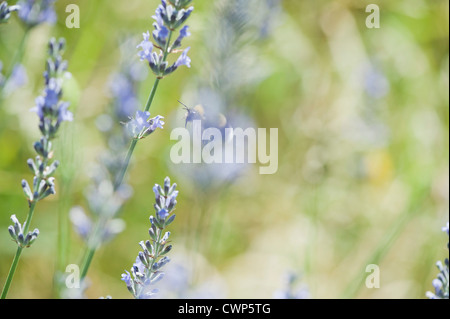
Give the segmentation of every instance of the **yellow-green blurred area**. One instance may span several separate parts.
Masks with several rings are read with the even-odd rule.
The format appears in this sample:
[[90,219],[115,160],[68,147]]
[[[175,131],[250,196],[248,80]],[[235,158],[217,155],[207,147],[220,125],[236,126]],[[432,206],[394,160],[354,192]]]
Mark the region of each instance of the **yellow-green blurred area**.
[[[173,249],[170,254],[173,263],[180,263],[193,270],[189,281],[193,287],[210,286],[218,292],[212,297],[241,298],[272,298],[275,291],[283,289],[286,272],[301,274],[300,284],[308,286],[311,298],[424,298],[438,272],[435,262],[448,257],[447,235],[440,230],[448,221],[449,161],[449,2],[444,0],[364,1],[310,1],[284,0],[264,39],[241,44],[243,60],[257,60],[262,79],[232,98],[258,128],[278,128],[278,171],[272,175],[260,175],[256,164],[230,183],[203,188],[174,168],[170,161],[170,132],[175,122],[184,116],[178,101],[196,91],[196,82],[208,83],[209,57],[208,36],[215,35],[209,24],[221,10],[216,1],[195,1],[194,12],[188,21],[192,36],[184,40],[184,46],[190,46],[191,68],[183,67],[161,82],[150,113],[167,117],[166,128],[139,142],[129,172],[129,183],[135,191],[121,212],[127,229],[97,252],[88,274],[90,285],[86,294],[90,299],[110,295],[114,298],[127,298],[131,296],[120,278],[124,270],[129,270],[140,249],[138,242],[148,239],[149,216],[154,213],[152,186],[170,176],[178,185],[177,219],[170,227]],[[87,206],[83,195],[90,182],[90,170],[106,146],[95,120],[109,108],[108,82],[121,63],[120,44],[124,36],[133,36],[131,51],[142,40],[141,33],[153,30],[151,17],[160,1],[127,0],[61,0],[56,3],[58,21],[54,26],[42,25],[33,29],[27,41],[23,62],[28,74],[28,84],[8,95],[2,103],[0,111],[0,282],[2,287],[17,247],[8,234],[9,216],[15,213],[23,223],[28,209],[20,184],[22,179],[33,179],[25,160],[36,157],[32,145],[40,136],[37,114],[29,111],[44,85],[42,75],[45,66],[47,41],[52,37],[66,37],[67,43],[66,57],[73,78],[66,82],[64,99],[70,100],[75,122],[64,124],[55,148],[55,156],[62,163],[56,174],[57,194],[38,204],[31,227],[40,229],[40,236],[34,245],[23,253],[9,293],[10,298],[55,298],[53,284],[57,258],[58,220],[75,205]],[[14,13],[9,23],[0,26],[0,59],[7,69],[25,30]],[[67,246],[66,264],[79,264],[85,244],[70,227],[70,241]],[[80,6],[81,24],[79,29],[67,29],[65,7],[72,2]],[[380,288],[368,289],[365,284],[368,264],[377,264],[380,270]],[[368,28],[366,5],[376,3],[380,9],[380,28]],[[139,99],[143,109],[155,79],[150,73],[140,87]]]

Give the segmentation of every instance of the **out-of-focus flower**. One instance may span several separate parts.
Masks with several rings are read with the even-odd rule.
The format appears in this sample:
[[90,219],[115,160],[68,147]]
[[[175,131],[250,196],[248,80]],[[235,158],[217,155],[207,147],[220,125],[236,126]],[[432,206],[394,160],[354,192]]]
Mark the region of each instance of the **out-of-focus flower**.
[[364,83],[365,89],[368,95],[374,98],[381,99],[389,93],[390,87],[388,80],[381,71],[374,66],[370,66],[366,68],[364,76]]
[[53,24],[56,22],[57,18],[54,8],[54,4],[57,0],[21,0],[17,3],[20,7],[19,14],[19,18],[30,28],[31,28],[43,23],[48,23]]
[[27,73],[25,67],[21,64],[16,64],[13,69],[9,77],[10,78],[5,78],[2,74],[2,64],[0,60],[0,88],[3,88],[3,92],[6,94],[10,94],[26,84],[28,82],[28,78]]
[[285,289],[283,290],[278,291],[274,293],[274,298],[279,299],[309,299],[309,290],[305,287],[295,287],[299,280],[299,277],[293,273],[289,273],[287,277],[287,280]]
[[7,1],[4,1],[0,3],[0,24],[8,21],[11,15],[11,12],[18,11],[19,11],[20,7],[21,6],[15,5],[9,6]]

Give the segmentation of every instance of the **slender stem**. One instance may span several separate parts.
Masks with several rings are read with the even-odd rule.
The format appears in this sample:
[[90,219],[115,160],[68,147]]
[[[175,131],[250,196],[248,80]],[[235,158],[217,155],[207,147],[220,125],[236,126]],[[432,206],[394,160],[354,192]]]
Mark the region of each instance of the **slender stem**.
[[17,267],[18,262],[20,258],[23,248],[19,246],[17,249],[15,256],[10,269],[1,295],[1,299],[6,299],[9,289]]
[[145,110],[144,110],[145,112],[149,111],[154,99],[159,83],[161,79],[157,78],[154,83],[153,87],[146,104]]
[[93,257],[96,251],[96,248],[89,248],[85,256],[83,261],[81,273],[81,277],[82,279],[86,277],[87,273],[93,259]]
[[133,139],[128,150],[124,163],[121,169],[121,170],[117,176],[114,186],[114,190],[118,189],[122,183],[125,175],[130,163],[132,155],[134,151],[138,141],[137,139]]
[[[1,295],[1,299],[6,299],[6,298],[16,270],[21,254],[23,250],[23,247],[19,246],[17,250],[10,269],[7,278]],[[27,218],[27,219],[24,225],[24,230],[23,234],[27,235],[29,228],[33,215],[36,204],[36,202],[32,202],[30,206],[29,212]]]
[[[54,278],[53,293],[56,298],[59,298],[61,290],[61,274],[64,273],[67,263],[70,245],[70,226],[69,217],[67,212],[70,207],[71,201],[61,201],[58,210],[58,226],[57,255],[55,267],[56,271]],[[63,177],[60,184],[61,192],[61,198],[70,198],[70,192],[71,188],[70,181]]]
[[168,55],[172,50],[170,47],[171,37],[172,39],[173,31],[171,30],[170,29],[169,33],[165,48],[164,52],[163,61],[164,63],[167,59]]
[[26,236],[28,233],[31,223],[31,222],[34,212],[36,204],[36,203],[34,200],[30,205],[29,213],[28,214],[24,227],[23,234]]
[[[1,299],[5,299],[9,290],[10,286],[16,270],[20,257],[24,247],[19,246],[17,250],[6,281],[2,292]],[[37,201],[32,201],[29,205],[29,211],[25,222],[23,226],[24,226],[23,232],[24,236],[27,236],[30,227]],[[48,154],[50,152],[50,148],[49,137],[45,136],[46,143],[44,148]],[[43,166],[46,167],[49,160],[47,156],[43,161]],[[38,177],[36,185],[39,185],[43,177],[39,176]]]

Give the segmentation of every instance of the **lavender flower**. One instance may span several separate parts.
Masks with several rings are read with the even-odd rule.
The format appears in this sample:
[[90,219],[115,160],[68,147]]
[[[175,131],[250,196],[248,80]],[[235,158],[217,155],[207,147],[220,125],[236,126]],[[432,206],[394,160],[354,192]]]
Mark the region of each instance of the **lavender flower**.
[[39,235],[39,230],[35,228],[32,232],[28,232],[25,236],[24,234],[24,230],[22,226],[14,214],[11,216],[11,220],[13,223],[13,225],[8,227],[8,230],[12,239],[18,244],[18,246],[23,248],[31,246]]
[[27,27],[31,28],[43,23],[47,23],[54,24],[57,18],[54,9],[54,4],[57,0],[21,0],[17,3],[20,6],[19,17],[25,24]]
[[58,166],[60,162],[56,161],[50,163],[50,155],[52,152],[52,144],[51,140],[55,138],[58,130],[63,121],[72,121],[73,115],[68,109],[69,104],[60,100],[62,96],[62,81],[61,74],[65,74],[67,63],[61,63],[56,67],[53,68],[49,65],[55,65],[55,60],[61,60],[61,54],[64,49],[64,39],[59,40],[57,51],[54,47],[55,41],[53,38],[50,42],[50,57],[47,63],[47,69],[44,75],[46,82],[46,86],[43,94],[36,99],[36,106],[31,110],[37,113],[40,121],[39,126],[42,136],[40,140],[34,143],[34,147],[39,156],[35,160],[29,159],[27,164],[35,175],[33,186],[33,192],[31,192],[27,182],[23,181],[22,186],[29,202],[39,201],[49,195],[54,193],[54,185],[51,176]]
[[142,51],[140,51],[138,55],[140,56],[141,60],[141,61],[146,60],[148,60],[150,62],[152,58],[153,44],[150,40],[150,34],[148,30],[147,33],[143,33],[143,38],[144,40],[136,47],[142,49]]
[[[10,76],[7,80],[4,87],[4,91],[7,93],[10,93],[25,85],[28,81],[28,78],[27,73],[25,67],[21,64],[16,64],[14,67]],[[2,87],[2,82],[0,78],[0,87]]]
[[154,118],[149,119],[150,117],[150,112],[145,112],[138,110],[136,113],[135,117],[130,119],[126,126],[132,138],[140,140],[148,136],[154,132],[158,128],[163,129],[164,121],[162,121],[163,117],[158,115]]
[[[122,187],[134,151],[139,140],[144,138],[151,134],[158,128],[162,128],[164,124],[160,115],[149,119],[150,115],[149,110],[151,106],[160,80],[166,75],[173,72],[178,67],[174,65],[169,68],[166,60],[168,55],[173,52],[171,48],[171,37],[175,27],[181,26],[193,10],[193,8],[187,9],[183,7],[192,1],[177,1],[176,6],[168,5],[166,1],[162,0],[162,5],[159,6],[154,17],[156,24],[154,24],[155,30],[152,34],[153,38],[157,43],[153,44],[150,39],[151,36],[149,31],[143,34],[143,40],[137,47],[142,50],[138,53],[140,59],[149,63],[151,69],[157,76],[144,110],[142,111],[137,111],[134,117],[129,117],[130,120],[124,126],[132,138],[126,155],[114,175],[114,182],[112,186],[113,193],[119,191]],[[95,229],[89,233],[87,240],[87,247],[84,257],[81,272],[81,278],[84,279],[87,273],[94,255],[101,243],[101,229],[115,214],[99,208],[94,205],[95,209],[100,209],[99,218],[95,223],[94,227],[90,226],[87,227]],[[174,216],[169,216],[171,209],[161,208],[161,212],[157,212],[156,217],[152,217],[152,225],[157,223],[161,224],[161,220],[167,217],[166,227],[172,221]],[[153,261],[147,276],[154,276],[148,278],[152,283],[156,277],[161,278],[159,274],[155,273],[155,268],[162,267],[163,263],[163,259],[156,261],[157,258],[153,255]],[[149,296],[153,292],[142,290],[142,286],[138,289],[134,286],[127,285],[135,297]],[[137,282],[141,280],[142,274],[137,266],[132,269],[131,273]],[[80,220],[82,226],[80,231],[86,233],[85,225],[89,225],[82,216]],[[154,238],[154,246],[162,248],[165,244],[160,241],[165,238],[159,238],[157,242]],[[124,279],[129,284],[133,283],[128,280],[131,275],[125,274]],[[169,17],[172,18],[170,27],[166,22],[165,18]],[[170,249],[167,245],[161,253],[167,253]],[[160,50],[159,54],[153,50],[156,48]],[[102,120],[109,122],[107,118],[103,117]],[[164,48],[160,47],[161,44],[165,44]],[[164,213],[163,209],[167,209],[167,213]]]
[[[62,86],[64,78],[70,75],[67,71],[67,62],[62,60],[61,54],[64,50],[65,40],[61,38],[57,44],[55,39],[51,39],[49,45],[49,53],[50,57],[47,61],[47,66],[44,75],[46,86],[42,95],[35,100],[36,106],[31,110],[36,112],[40,120],[39,128],[44,137],[44,143],[49,143],[51,139],[55,138],[58,130],[62,122],[67,121],[72,121],[73,117],[72,112],[68,111],[69,103],[61,101],[62,93]],[[42,142],[40,146],[45,146]]]
[[[445,258],[444,264],[440,261],[437,262],[436,265],[440,272],[437,276],[438,277],[431,282],[434,288],[434,293],[429,291],[425,295],[430,299],[449,299],[449,258]],[[448,221],[446,226],[442,228],[442,231],[446,232],[449,237],[449,225]],[[447,244],[447,248],[449,248],[449,244]]]
[[[184,65],[190,67],[191,60],[187,55],[189,48],[183,52],[179,59],[170,67],[167,61],[168,55],[175,52],[177,48],[181,47],[183,39],[189,36],[188,26],[184,26],[180,31],[179,35],[176,40],[171,43],[170,41],[173,32],[184,24],[191,14],[194,8],[190,7],[186,9],[187,5],[193,0],[186,1],[180,0],[167,2],[166,0],[161,0],[162,4],[158,6],[153,17],[156,21],[153,25],[155,29],[151,34],[156,44],[151,43],[149,30],[143,34],[143,41],[136,47],[142,49],[138,54],[142,61],[146,60],[154,74],[160,79],[174,72],[179,66]],[[159,53],[152,50],[159,49]]]
[[20,6],[17,5],[9,6],[7,1],[4,1],[0,3],[0,24],[2,23],[6,23],[9,19],[11,15],[11,12],[18,11],[19,11],[20,7]]
[[154,39],[158,45],[162,48],[164,48],[165,47],[167,43],[167,39],[169,35],[169,29],[165,26],[163,25],[162,20],[158,20],[153,25],[155,29],[152,34]]
[[172,6],[171,4],[167,4],[167,1],[161,0],[162,4],[157,8],[156,13],[154,17],[156,21],[160,24],[164,23],[170,30],[174,30],[181,26],[189,17],[192,12],[194,8],[190,7],[186,9],[187,3],[183,3],[179,0],[177,5]]
[[55,187],[53,174],[59,165],[58,161],[52,159],[53,157],[52,140],[54,139],[62,121],[71,120],[73,115],[67,110],[68,103],[60,102],[62,95],[62,78],[66,73],[67,62],[62,62],[61,55],[64,49],[65,40],[61,39],[57,44],[55,39],[51,39],[49,47],[49,58],[46,71],[44,75],[46,86],[43,95],[36,100],[36,107],[32,109],[38,114],[39,120],[39,126],[42,136],[39,141],[34,142],[34,148],[38,155],[35,160],[29,159],[26,163],[34,175],[33,182],[31,188],[26,180],[22,180],[22,188],[27,199],[29,207],[29,212],[26,221],[22,226],[14,214],[11,218],[13,225],[8,228],[11,237],[17,243],[18,247],[14,260],[4,286],[1,297],[5,299],[10,286],[21,254],[23,249],[34,243],[39,234],[39,229],[28,232],[36,204],[43,199],[55,193]]
[[185,65],[190,68],[190,64],[191,60],[187,55],[187,54],[190,49],[190,47],[189,47],[185,50],[184,50],[182,54],[178,59],[175,64],[176,67],[178,67],[182,65]]
[[127,270],[122,275],[122,279],[125,283],[128,289],[136,299],[146,299],[150,298],[158,292],[156,289],[152,289],[155,284],[164,277],[164,273],[160,270],[171,260],[164,256],[172,250],[172,245],[167,244],[171,232],[162,232],[175,220],[175,215],[172,214],[177,203],[176,198],[179,194],[176,190],[176,184],[171,185],[168,176],[164,182],[164,187],[156,184],[153,189],[155,196],[155,202],[154,207],[155,211],[155,215],[150,216],[151,227],[149,229],[149,233],[151,240],[143,241],[139,243],[142,249],[139,253],[131,269],[131,274]]
[[190,36],[191,34],[188,29],[189,29],[189,26],[186,25],[181,29],[178,37],[175,41],[173,45],[173,47],[174,49],[180,47],[183,39]]

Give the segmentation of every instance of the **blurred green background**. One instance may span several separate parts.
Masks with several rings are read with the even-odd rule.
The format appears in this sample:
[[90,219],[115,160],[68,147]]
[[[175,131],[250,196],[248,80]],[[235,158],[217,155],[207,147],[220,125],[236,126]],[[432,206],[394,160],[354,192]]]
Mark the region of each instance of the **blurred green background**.
[[[435,262],[448,256],[447,237],[440,229],[448,221],[449,197],[449,93],[449,1],[401,1],[305,1],[283,0],[265,39],[241,44],[241,58],[258,62],[259,80],[241,90],[233,100],[258,128],[279,128],[279,169],[275,175],[259,175],[256,164],[231,183],[202,188],[171,166],[169,156],[171,126],[184,115],[177,100],[190,95],[198,82],[209,82],[208,41],[214,32],[209,24],[220,11],[219,1],[194,1],[195,11],[189,20],[192,36],[184,41],[191,48],[192,68],[182,68],[161,83],[151,113],[166,116],[168,124],[166,129],[139,143],[130,172],[129,182],[134,189],[134,195],[125,205],[122,216],[127,224],[126,230],[97,252],[89,272],[90,286],[86,293],[90,299],[110,295],[114,298],[130,298],[120,274],[130,268],[140,248],[138,242],[146,239],[153,199],[152,187],[169,175],[180,187],[176,222],[170,226],[174,248],[172,252],[173,261],[192,269],[191,284],[197,288],[207,284],[218,292],[213,297],[248,298],[272,298],[275,291],[283,289],[285,274],[290,271],[301,275],[301,283],[308,287],[311,298],[423,298],[437,272]],[[36,114],[28,112],[43,87],[42,72],[45,65],[47,40],[53,36],[67,38],[66,58],[73,77],[66,83],[65,98],[71,102],[76,121],[65,124],[56,148],[56,156],[62,164],[56,176],[58,194],[38,204],[32,227],[40,228],[40,239],[23,254],[9,294],[10,298],[52,298],[58,235],[58,215],[67,213],[73,205],[87,206],[82,192],[89,183],[89,170],[106,145],[95,124],[97,117],[109,107],[108,81],[120,62],[119,42],[126,34],[135,37],[131,49],[141,41],[141,33],[152,29],[152,16],[159,1],[58,0],[56,6],[58,21],[55,26],[43,25],[33,29],[27,43],[23,62],[28,74],[27,85],[7,96],[0,109],[0,280],[2,287],[16,248],[7,231],[10,214],[16,214],[23,222],[28,209],[20,185],[22,179],[32,179],[25,160],[35,155],[32,145],[39,135]],[[9,24],[0,26],[0,59],[7,67],[23,33],[22,26],[15,15]],[[71,228],[67,262],[78,264],[84,244]],[[372,2],[378,4],[381,11],[380,29],[367,29],[365,7]],[[80,6],[81,28],[66,29],[66,5],[73,2]],[[381,288],[369,289],[364,285],[368,263],[380,266]],[[151,73],[139,89],[141,105],[145,103],[154,79]]]

